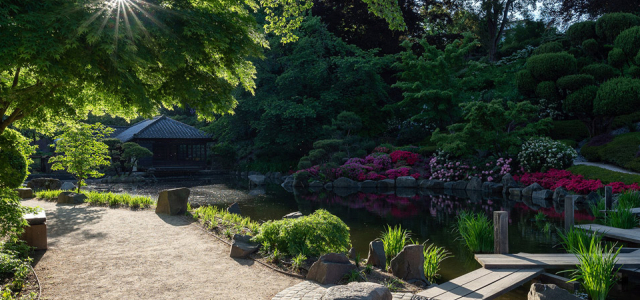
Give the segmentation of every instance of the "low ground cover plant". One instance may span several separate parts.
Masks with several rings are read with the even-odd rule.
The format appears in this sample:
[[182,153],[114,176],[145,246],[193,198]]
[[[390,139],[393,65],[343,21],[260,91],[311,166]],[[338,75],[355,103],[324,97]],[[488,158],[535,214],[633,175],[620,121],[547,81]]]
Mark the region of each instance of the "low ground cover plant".
[[[126,194],[103,193],[92,191],[82,191],[80,192],[88,197],[84,202],[93,205],[117,207],[118,206],[134,208],[134,209],[141,208],[148,208],[155,205],[155,201],[146,196],[137,196]],[[50,201],[57,200],[60,193],[65,191],[59,190],[47,190],[36,192],[36,197],[42,199]]]
[[[16,240],[10,240],[0,244],[0,299],[7,300],[15,299],[20,294],[26,283],[25,281],[30,271],[29,265],[32,260],[28,255],[30,248],[23,242]],[[35,295],[33,293],[29,295],[22,295],[21,299],[35,299]]]
[[457,230],[460,235],[460,237],[471,251],[475,253],[489,253],[493,252],[494,240],[492,222],[485,216],[479,213],[475,213],[468,211],[461,211],[457,217]]
[[578,175],[582,175],[585,179],[600,179],[603,184],[607,185],[611,183],[619,182],[626,185],[630,185],[640,182],[640,175],[636,175],[612,171],[598,167],[594,166],[578,165],[574,165],[567,169],[569,171],[574,174]]
[[238,214],[230,213],[225,208],[218,208],[214,206],[201,206],[192,211],[192,214],[195,219],[199,219],[202,223],[210,229],[216,230],[220,233],[229,232],[224,235],[230,238],[236,233],[254,235],[258,233],[261,224],[251,220],[249,217],[244,217]]

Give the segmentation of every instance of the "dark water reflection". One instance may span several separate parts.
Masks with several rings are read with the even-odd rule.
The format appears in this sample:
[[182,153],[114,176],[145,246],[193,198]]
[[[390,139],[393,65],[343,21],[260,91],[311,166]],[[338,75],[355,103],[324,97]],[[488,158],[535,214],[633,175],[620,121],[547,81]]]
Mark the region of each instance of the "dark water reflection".
[[[249,189],[248,182],[218,178],[214,179],[175,180],[163,181],[156,184],[141,186],[109,186],[108,189],[120,189],[140,194],[156,195],[160,190],[177,187],[190,187],[192,191],[191,201],[195,204],[225,206],[237,201],[243,214],[259,221],[276,220],[291,212],[299,211],[306,215],[318,209],[325,209],[339,217],[350,227],[353,246],[363,259],[367,257],[368,243],[377,238],[387,225],[393,226],[400,225],[412,232],[412,238],[421,243],[427,241],[447,249],[454,257],[443,261],[440,281],[446,281],[474,270],[480,267],[473,255],[462,243],[453,229],[458,211],[467,210],[481,213],[491,218],[493,211],[509,211],[509,253],[554,253],[563,252],[558,243],[556,227],[563,228],[563,215],[559,204],[554,207],[553,203],[534,203],[530,201],[520,202],[475,193],[419,191],[415,190],[392,192],[385,194],[340,191],[336,192],[299,190],[289,192],[278,185],[269,185],[256,189]],[[526,299],[528,287],[524,286],[504,295],[497,299]],[[590,222],[592,218],[584,210],[575,212],[576,222]],[[536,221],[534,217],[540,211],[546,215],[545,221]],[[627,292],[613,292],[624,299]],[[107,188],[98,186],[93,188]]]

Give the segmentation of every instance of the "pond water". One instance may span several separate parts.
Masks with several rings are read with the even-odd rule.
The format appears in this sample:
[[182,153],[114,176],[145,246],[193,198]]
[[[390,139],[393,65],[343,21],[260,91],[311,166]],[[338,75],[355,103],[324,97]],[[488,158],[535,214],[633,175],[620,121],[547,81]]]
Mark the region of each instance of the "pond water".
[[[427,241],[447,249],[454,257],[442,262],[440,283],[480,268],[473,255],[458,238],[453,228],[457,213],[462,210],[469,210],[491,216],[493,211],[509,211],[509,253],[563,253],[555,229],[563,227],[563,215],[560,207],[554,208],[553,203],[517,202],[502,198],[484,197],[480,194],[460,192],[452,193],[438,193],[431,191],[404,191],[398,194],[353,193],[349,195],[340,195],[323,190],[314,193],[307,190],[287,191],[280,186],[274,184],[251,190],[247,181],[220,177],[218,178],[162,179],[157,183],[141,185],[94,185],[89,188],[133,193],[157,197],[158,192],[166,188],[189,187],[192,191],[190,202],[201,205],[213,205],[225,207],[234,202],[238,202],[243,215],[249,216],[254,220],[263,221],[280,219],[288,213],[299,211],[306,215],[318,209],[325,209],[342,219],[351,229],[352,245],[364,260],[368,255],[368,243],[379,237],[385,227],[399,225],[411,231],[413,238],[421,243]],[[611,295],[618,299],[628,299],[637,292],[637,285],[626,284],[625,291],[612,291]],[[502,296],[497,299],[525,299],[529,286],[524,286]],[[585,210],[575,212],[576,222],[589,222],[593,219]],[[539,211],[545,214],[545,221],[536,221],[535,216]]]

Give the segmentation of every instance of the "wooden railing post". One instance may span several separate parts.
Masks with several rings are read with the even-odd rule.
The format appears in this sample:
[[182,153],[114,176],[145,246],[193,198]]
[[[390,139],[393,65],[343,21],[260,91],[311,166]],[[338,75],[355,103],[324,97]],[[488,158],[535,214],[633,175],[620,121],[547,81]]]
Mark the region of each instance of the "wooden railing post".
[[494,254],[509,254],[508,244],[508,211],[493,211],[494,227]]
[[565,215],[565,231],[569,231],[573,228],[574,224],[574,196],[565,196],[565,207],[564,211]]
[[613,199],[613,194],[612,187],[610,186],[606,186],[605,189],[605,210],[610,210],[612,209]]

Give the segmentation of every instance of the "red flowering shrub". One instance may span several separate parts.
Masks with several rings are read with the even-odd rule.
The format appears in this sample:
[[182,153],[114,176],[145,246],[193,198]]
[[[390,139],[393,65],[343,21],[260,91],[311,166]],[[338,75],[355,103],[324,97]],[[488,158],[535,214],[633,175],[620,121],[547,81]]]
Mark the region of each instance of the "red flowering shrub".
[[[520,176],[514,176],[514,179],[526,185],[537,183],[544,187],[544,188],[553,190],[561,186],[566,188],[568,190],[581,194],[587,194],[604,186],[600,180],[596,180],[586,179],[581,175],[574,174],[569,171],[565,170],[550,169],[549,171],[545,172],[526,173]],[[627,185],[621,182],[614,182],[607,185],[612,187],[614,193],[619,193],[628,190],[640,190],[640,187],[637,182],[631,185]]]
[[405,176],[409,176],[410,169],[408,168],[399,168],[397,169],[391,169],[386,171],[385,173],[389,179],[395,179],[399,177]]
[[405,163],[410,166],[414,165],[419,159],[421,155],[407,151],[398,150],[393,152],[390,155],[393,163],[398,163],[399,161],[403,162],[407,162]]

